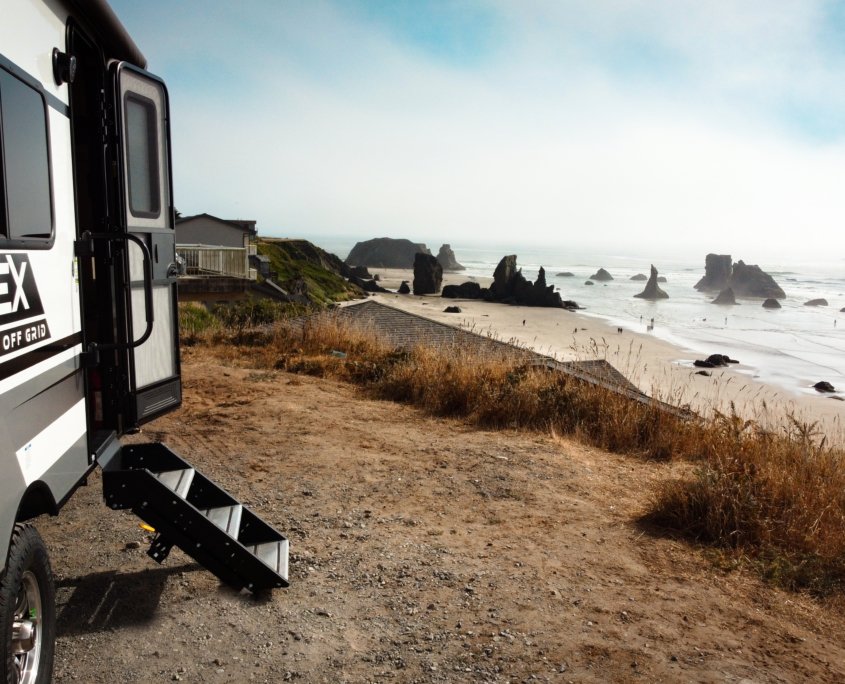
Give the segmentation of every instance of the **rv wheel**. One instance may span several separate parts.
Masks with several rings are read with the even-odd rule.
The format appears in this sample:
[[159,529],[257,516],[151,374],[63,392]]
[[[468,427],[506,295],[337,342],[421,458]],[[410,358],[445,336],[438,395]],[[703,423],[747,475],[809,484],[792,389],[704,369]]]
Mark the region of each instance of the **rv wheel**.
[[13,533],[5,575],[0,583],[0,634],[5,651],[0,679],[3,684],[49,684],[52,676],[56,620],[55,609],[55,589],[46,547],[37,530],[29,524],[17,524]]

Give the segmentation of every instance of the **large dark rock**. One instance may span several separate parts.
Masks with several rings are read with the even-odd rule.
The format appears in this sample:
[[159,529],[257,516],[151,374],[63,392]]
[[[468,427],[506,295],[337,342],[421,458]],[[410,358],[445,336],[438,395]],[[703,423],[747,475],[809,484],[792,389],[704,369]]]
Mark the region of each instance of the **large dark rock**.
[[666,278],[664,276],[660,276],[657,278],[657,282],[660,283],[664,283],[668,282]]
[[737,305],[734,292],[732,288],[726,288],[720,292],[718,296],[711,302],[712,304],[727,305]]
[[441,290],[443,268],[433,255],[418,252],[415,257],[414,268],[413,293],[419,295],[435,294]]
[[449,244],[443,244],[437,256],[437,260],[441,265],[444,271],[458,271],[467,270],[461,264],[457,262],[455,255]]
[[747,265],[741,260],[733,265],[733,270],[728,284],[734,291],[736,296],[762,298],[773,298],[778,299],[786,297],[785,293],[770,275],[766,273],[757,265]]
[[399,295],[400,294],[410,294],[411,292],[410,288],[407,281],[402,281],[402,282],[398,290]]
[[585,282],[585,285],[589,286],[593,286],[595,284],[590,280],[589,280]]
[[827,300],[823,298],[818,298],[805,302],[803,306],[828,306]]
[[780,304],[777,299],[773,298],[768,298],[762,303],[763,308],[773,309],[777,309],[782,308]]
[[388,290],[380,286],[372,279],[363,279],[351,274],[349,278],[349,282],[355,284],[366,292],[375,293],[383,293],[388,292]]
[[534,283],[526,279],[517,267],[517,255],[510,255],[503,258],[497,266],[494,273],[494,281],[487,294],[480,290],[481,296],[487,301],[494,301],[521,305],[560,308],[567,308],[564,304],[559,293],[554,292],[554,285],[547,285],[544,268],[540,267],[537,279]]
[[468,281],[459,285],[448,285],[443,287],[442,297],[447,298],[476,299],[482,299],[482,289],[477,282]]
[[354,266],[409,269],[414,267],[416,253],[431,254],[425,245],[421,243],[414,243],[406,239],[376,238],[370,240],[359,242],[354,246],[346,260],[347,265]]
[[834,392],[835,390],[831,383],[825,381],[821,381],[812,386],[818,391],[824,393],[830,392]]
[[457,306],[448,306],[444,311],[444,312],[449,313],[460,313],[463,311]]
[[351,274],[359,278],[366,279],[373,279],[373,277],[365,266],[355,266],[350,268]]
[[649,279],[643,292],[634,295],[634,297],[653,300],[669,298],[668,294],[663,291],[659,286],[657,281],[658,277],[658,270],[651,264],[651,274]]
[[630,280],[635,281],[647,281],[649,277],[641,273],[631,277]]
[[570,272],[561,272],[556,274],[557,277],[574,277],[574,274]]
[[705,274],[694,287],[698,290],[709,291],[721,291],[727,287],[733,271],[731,255],[718,255],[710,253],[706,256],[705,263]]
[[614,279],[610,273],[603,268],[600,268],[595,275],[590,276],[590,280],[599,281],[610,281]]

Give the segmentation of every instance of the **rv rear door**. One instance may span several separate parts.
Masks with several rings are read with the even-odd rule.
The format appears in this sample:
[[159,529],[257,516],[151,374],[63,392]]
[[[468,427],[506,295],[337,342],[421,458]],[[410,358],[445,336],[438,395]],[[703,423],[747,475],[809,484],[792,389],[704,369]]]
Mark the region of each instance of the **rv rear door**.
[[[123,286],[128,288],[128,296],[123,298],[127,310],[123,313],[124,339],[128,340],[129,392],[123,407],[123,426],[141,425],[181,404],[181,388],[179,355],[174,216],[172,195],[168,93],[162,80],[125,62],[112,66],[115,120],[118,144],[114,171],[119,179],[118,201],[123,228],[128,234]],[[151,268],[144,263],[148,258]]]

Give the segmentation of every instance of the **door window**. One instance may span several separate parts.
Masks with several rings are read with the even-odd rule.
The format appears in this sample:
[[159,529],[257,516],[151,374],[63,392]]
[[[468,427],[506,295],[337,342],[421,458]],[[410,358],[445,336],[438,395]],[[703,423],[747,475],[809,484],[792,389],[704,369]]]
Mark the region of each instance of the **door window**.
[[125,108],[127,160],[129,203],[130,210],[135,217],[156,218],[161,210],[159,176],[157,117],[155,103],[150,99],[134,93],[127,93],[125,97]]
[[51,237],[53,220],[50,174],[46,103],[39,92],[5,70],[0,68],[0,163],[0,227],[5,238],[13,240],[38,238],[47,239]]

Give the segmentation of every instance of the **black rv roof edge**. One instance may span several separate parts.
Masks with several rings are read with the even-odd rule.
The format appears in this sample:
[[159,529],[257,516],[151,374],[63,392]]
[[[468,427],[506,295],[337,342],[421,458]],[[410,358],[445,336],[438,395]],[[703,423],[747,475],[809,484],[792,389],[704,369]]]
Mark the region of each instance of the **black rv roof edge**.
[[73,5],[77,7],[83,16],[101,36],[109,48],[107,56],[116,59],[128,62],[142,69],[146,69],[147,63],[146,59],[106,0],[69,0]]

